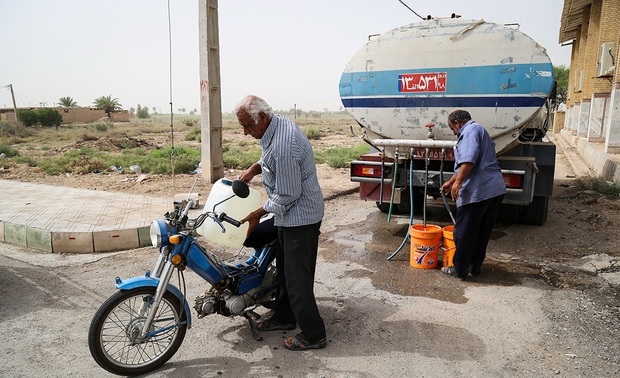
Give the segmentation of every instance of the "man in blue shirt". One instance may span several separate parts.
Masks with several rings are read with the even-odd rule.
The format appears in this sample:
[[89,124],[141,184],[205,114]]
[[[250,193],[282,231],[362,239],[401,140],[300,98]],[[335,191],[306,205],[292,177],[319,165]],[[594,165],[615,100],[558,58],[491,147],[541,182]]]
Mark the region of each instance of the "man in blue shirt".
[[249,222],[248,234],[255,228],[261,217],[269,213],[274,213],[274,224],[278,229],[278,240],[280,244],[276,258],[276,265],[278,276],[278,292],[273,317],[257,324],[257,329],[265,331],[274,330],[290,330],[298,326],[302,332],[284,340],[284,346],[291,350],[319,349],[326,347],[326,335],[325,326],[317,307],[313,289],[321,223],[324,213],[324,202],[318,179],[312,146],[302,130],[290,119],[281,115],[273,114],[270,106],[258,96],[247,96],[237,106],[235,110],[238,121],[244,128],[244,134],[259,139],[262,152],[261,159],[241,174],[240,179],[249,183],[255,175],[262,174],[263,183],[269,198],[264,205],[248,215],[242,222]]
[[506,189],[502,174],[496,158],[495,144],[483,126],[472,120],[470,114],[463,110],[455,110],[448,116],[448,125],[458,138],[458,142],[454,149],[455,155],[455,173],[447,182],[443,184],[440,190],[451,195],[457,206],[457,212],[453,234],[456,248],[453,260],[455,266],[442,268],[442,272],[464,279],[470,272],[473,276],[479,274],[486,255],[486,250]]

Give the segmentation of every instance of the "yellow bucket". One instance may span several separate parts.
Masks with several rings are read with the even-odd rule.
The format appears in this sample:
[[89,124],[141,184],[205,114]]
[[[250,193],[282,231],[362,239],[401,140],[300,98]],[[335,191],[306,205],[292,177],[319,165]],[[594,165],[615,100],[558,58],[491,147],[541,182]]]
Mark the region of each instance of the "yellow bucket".
[[453,236],[454,225],[449,225],[444,227],[443,228],[443,242],[442,246],[443,256],[442,267],[449,267],[454,266],[453,259],[456,247]]
[[435,225],[426,225],[426,227],[422,224],[415,224],[410,227],[411,244],[410,259],[410,265],[417,268],[428,269],[436,268],[438,263],[438,255],[442,234],[442,228]]

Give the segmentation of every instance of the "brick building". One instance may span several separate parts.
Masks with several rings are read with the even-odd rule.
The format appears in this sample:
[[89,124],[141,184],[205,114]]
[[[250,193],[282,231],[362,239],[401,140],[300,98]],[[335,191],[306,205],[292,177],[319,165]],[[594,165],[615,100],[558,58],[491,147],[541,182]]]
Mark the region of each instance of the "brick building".
[[558,42],[565,45],[572,44],[572,49],[564,126],[564,131],[578,137],[586,138],[589,143],[603,143],[605,153],[620,154],[620,71],[617,67],[620,45],[620,0],[565,0],[562,15]]

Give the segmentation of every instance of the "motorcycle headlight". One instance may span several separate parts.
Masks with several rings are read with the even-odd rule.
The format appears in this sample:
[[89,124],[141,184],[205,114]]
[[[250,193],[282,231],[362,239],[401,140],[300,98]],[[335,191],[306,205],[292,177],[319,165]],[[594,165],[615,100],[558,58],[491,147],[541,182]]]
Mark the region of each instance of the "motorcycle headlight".
[[151,224],[149,233],[152,245],[157,248],[164,246],[170,245],[169,239],[170,235],[176,234],[177,230],[173,227],[168,224],[163,220],[154,220]]

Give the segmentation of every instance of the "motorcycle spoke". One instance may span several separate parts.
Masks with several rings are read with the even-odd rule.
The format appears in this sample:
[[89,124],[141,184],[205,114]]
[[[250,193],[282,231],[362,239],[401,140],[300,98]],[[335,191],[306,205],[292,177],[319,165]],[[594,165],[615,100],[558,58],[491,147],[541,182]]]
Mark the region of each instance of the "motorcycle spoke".
[[108,315],[101,329],[101,343],[107,355],[113,360],[125,365],[132,366],[145,364],[155,359],[167,350],[173,341],[178,330],[179,323],[178,314],[168,301],[162,301],[155,315],[145,338],[141,338],[139,334],[142,330],[148,309],[151,305],[152,296],[135,296],[127,299],[112,310]]

